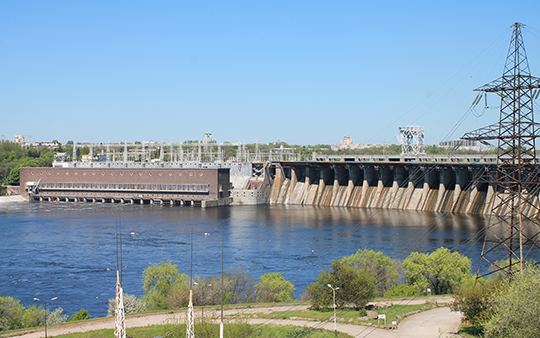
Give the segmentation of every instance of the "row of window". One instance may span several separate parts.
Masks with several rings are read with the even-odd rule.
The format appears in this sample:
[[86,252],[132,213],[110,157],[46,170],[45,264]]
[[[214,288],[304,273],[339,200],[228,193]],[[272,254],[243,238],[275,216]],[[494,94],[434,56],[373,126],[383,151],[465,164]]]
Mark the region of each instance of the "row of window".
[[197,192],[209,192],[209,185],[199,184],[125,184],[103,183],[40,183],[40,189],[88,189],[111,190],[140,190],[163,191]]

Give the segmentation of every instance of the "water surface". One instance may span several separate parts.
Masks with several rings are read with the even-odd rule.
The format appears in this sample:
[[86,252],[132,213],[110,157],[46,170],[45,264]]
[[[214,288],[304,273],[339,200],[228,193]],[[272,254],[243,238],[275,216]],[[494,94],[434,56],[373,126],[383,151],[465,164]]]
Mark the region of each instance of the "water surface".
[[315,278],[321,269],[326,269],[332,260],[365,248],[381,251],[392,258],[403,259],[412,251],[430,252],[442,246],[455,250],[471,258],[474,272],[481,252],[482,238],[478,239],[479,230],[484,226],[486,218],[410,211],[356,209],[303,206],[239,206],[204,209],[192,207],[77,203],[21,203],[0,205],[0,293],[19,299],[26,306],[37,305],[33,298],[59,298],[50,305],[54,308],[60,306],[70,315],[82,308],[87,309],[93,317],[106,315],[108,299],[114,297],[116,277],[116,251],[115,224],[119,218],[123,229],[123,272],[124,292],[142,296],[142,272],[146,266],[167,260],[179,265],[180,271],[189,275],[190,271],[191,232],[193,228],[193,273],[203,277],[221,274],[222,231],[225,268],[240,266],[255,278],[267,272],[280,272],[295,284],[297,297]]

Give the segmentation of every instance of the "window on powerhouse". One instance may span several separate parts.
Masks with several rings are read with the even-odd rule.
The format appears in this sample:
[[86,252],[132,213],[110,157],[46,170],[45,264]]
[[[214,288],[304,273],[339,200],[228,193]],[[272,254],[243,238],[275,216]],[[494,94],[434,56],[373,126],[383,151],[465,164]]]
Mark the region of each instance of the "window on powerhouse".
[[197,192],[209,192],[209,184],[185,184],[181,185],[169,184],[125,184],[103,183],[48,183],[40,183],[40,187],[43,189],[88,189],[111,190],[138,190],[161,191],[174,191]]

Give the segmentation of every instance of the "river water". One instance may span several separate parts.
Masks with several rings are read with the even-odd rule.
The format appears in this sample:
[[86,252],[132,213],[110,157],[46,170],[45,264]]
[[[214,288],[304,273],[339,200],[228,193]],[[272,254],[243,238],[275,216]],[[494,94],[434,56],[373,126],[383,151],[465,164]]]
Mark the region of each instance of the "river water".
[[146,266],[167,260],[177,264],[181,272],[190,274],[191,241],[193,229],[193,274],[204,277],[221,274],[222,231],[225,268],[240,266],[257,279],[263,273],[280,272],[295,284],[297,297],[322,269],[326,269],[332,260],[365,248],[380,251],[392,258],[403,259],[412,251],[429,252],[443,246],[470,257],[475,273],[481,251],[483,238],[477,236],[487,220],[482,217],[449,215],[409,211],[291,206],[238,206],[204,209],[193,207],[167,207],[144,205],[73,203],[42,203],[0,204],[0,295],[20,299],[24,306],[39,305],[33,298],[47,299],[59,297],[50,304],[52,308],[61,307],[70,315],[82,308],[87,309],[92,317],[106,315],[108,298],[114,298],[116,275],[116,242],[115,231],[117,220],[121,221],[123,237],[123,280],[125,293],[142,296],[142,272]]

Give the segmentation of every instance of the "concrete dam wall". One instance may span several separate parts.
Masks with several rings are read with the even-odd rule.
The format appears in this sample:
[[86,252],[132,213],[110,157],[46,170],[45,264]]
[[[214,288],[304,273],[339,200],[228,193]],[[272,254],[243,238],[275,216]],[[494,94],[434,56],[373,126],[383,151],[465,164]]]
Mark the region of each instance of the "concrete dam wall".
[[483,163],[476,164],[380,163],[333,163],[272,163],[273,182],[268,201],[271,204],[371,208],[428,211],[463,214],[490,214],[495,194],[493,185],[489,183],[490,174],[495,170],[495,165]]

